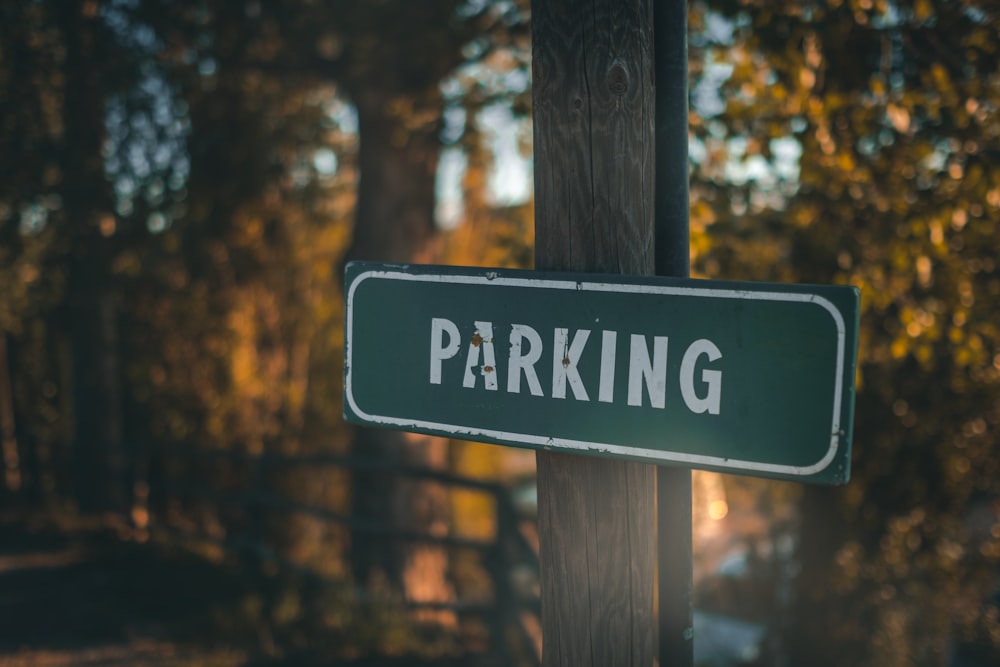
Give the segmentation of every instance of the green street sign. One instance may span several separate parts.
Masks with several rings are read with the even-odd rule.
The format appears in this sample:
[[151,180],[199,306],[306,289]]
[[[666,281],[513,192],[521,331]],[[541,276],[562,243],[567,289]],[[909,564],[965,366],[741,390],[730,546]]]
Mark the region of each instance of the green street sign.
[[854,287],[793,285],[427,266],[408,266],[355,262],[346,268],[345,415],[351,422],[522,447],[553,449],[771,477],[844,484],[849,478],[860,292]]

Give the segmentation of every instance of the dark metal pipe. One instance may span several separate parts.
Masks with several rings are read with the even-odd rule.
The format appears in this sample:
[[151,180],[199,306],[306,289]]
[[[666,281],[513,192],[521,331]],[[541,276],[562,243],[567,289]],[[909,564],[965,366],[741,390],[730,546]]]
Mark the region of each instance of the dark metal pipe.
[[[688,128],[687,0],[656,0],[654,6],[655,112],[655,268],[657,276],[690,277]],[[686,468],[660,466],[657,471],[659,667],[693,667],[693,629],[692,498],[691,471]]]

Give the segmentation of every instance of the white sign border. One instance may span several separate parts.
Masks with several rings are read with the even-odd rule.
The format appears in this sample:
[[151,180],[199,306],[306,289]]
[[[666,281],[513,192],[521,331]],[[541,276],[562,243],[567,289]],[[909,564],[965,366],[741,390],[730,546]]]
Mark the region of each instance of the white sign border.
[[[432,430],[472,440],[479,436],[547,449],[552,447],[597,453],[606,453],[657,461],[793,476],[811,476],[825,470],[835,458],[840,445],[842,396],[846,338],[845,319],[827,298],[811,293],[791,293],[641,284],[620,284],[572,280],[517,278],[501,276],[498,272],[486,270],[480,275],[413,273],[397,270],[371,269],[358,274],[350,285],[346,299],[345,346],[345,397],[355,414],[367,421],[386,426]],[[824,456],[816,463],[806,466],[793,466],[649,449],[641,447],[533,435],[369,414],[357,405],[352,392],[353,359],[352,355],[353,311],[354,294],[361,283],[372,278],[418,282],[452,283],[605,292],[652,294],[752,300],[814,303],[828,312],[834,320],[838,341],[830,445]]]

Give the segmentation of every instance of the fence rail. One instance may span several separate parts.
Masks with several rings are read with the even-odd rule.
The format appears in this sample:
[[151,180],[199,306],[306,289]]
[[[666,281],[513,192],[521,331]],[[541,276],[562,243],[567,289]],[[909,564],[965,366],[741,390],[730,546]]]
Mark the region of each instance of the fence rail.
[[[303,516],[347,528],[352,533],[373,535],[391,542],[433,544],[447,549],[471,550],[479,555],[480,566],[491,581],[493,600],[405,601],[404,607],[415,610],[444,611],[480,618],[490,635],[491,653],[500,664],[512,664],[511,635],[519,650],[513,651],[531,665],[540,665],[539,602],[536,590],[526,591],[514,584],[515,577],[537,582],[538,556],[522,530],[523,517],[506,486],[438,470],[324,453],[293,456],[270,453],[254,454],[240,451],[203,449],[191,446],[170,445],[153,447],[146,452],[152,461],[158,460],[164,469],[160,479],[149,479],[149,507],[164,506],[172,501],[185,501],[240,511],[245,515],[263,512]],[[281,496],[257,487],[261,474],[296,468],[374,472],[485,494],[492,499],[496,532],[493,540],[416,531]],[[149,511],[149,529],[211,544],[235,558],[253,558],[273,565],[317,584],[332,586],[343,584],[310,567],[293,561],[265,542],[255,531],[236,537],[221,538],[202,531],[172,525],[165,513]],[[194,484],[171,479],[166,465],[169,460],[187,461],[181,470],[224,462],[248,466],[241,472],[251,477],[251,488],[224,491],[209,483]]]

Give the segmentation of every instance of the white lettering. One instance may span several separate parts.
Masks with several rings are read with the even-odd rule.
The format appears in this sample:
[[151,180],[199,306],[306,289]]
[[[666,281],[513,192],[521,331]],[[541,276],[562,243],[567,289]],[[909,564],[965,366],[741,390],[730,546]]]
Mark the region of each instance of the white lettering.
[[552,398],[566,398],[566,387],[567,381],[576,400],[589,401],[589,397],[578,372],[577,365],[590,334],[590,330],[579,330],[573,335],[572,343],[568,339],[568,328],[556,328],[554,332],[552,389]]
[[[510,339],[510,352],[508,364],[508,372],[507,391],[511,393],[519,393],[522,370],[532,395],[537,396],[544,395],[533,365],[540,359],[542,352],[542,341],[538,333],[530,326],[518,324],[513,324]],[[529,350],[527,354],[523,354],[523,342],[525,338],[529,344]]]
[[707,355],[710,361],[716,361],[723,356],[715,344],[706,339],[700,339],[693,342],[685,352],[680,369],[680,386],[683,399],[688,408],[694,413],[699,414],[706,412],[713,415],[718,415],[720,411],[722,372],[718,370],[703,370],[701,376],[702,381],[708,385],[708,390],[705,396],[700,398],[696,395],[694,385],[694,374],[697,361],[701,355]]
[[616,363],[616,350],[617,332],[608,330],[602,331],[602,345],[600,375],[599,396],[599,401],[609,403],[613,402],[615,369]]
[[654,336],[654,350],[652,364],[650,360],[644,335],[632,334],[631,343],[628,388],[628,405],[635,406],[642,406],[642,386],[645,384],[652,407],[665,408],[665,400],[668,337],[660,336]]
[[[453,358],[458,353],[460,346],[460,334],[456,325],[449,320],[442,318],[432,318],[431,323],[430,375],[430,384],[441,384],[442,360]],[[443,338],[444,333],[448,333],[448,343],[444,345]]]
[[[498,389],[492,322],[480,322],[475,322],[476,330],[469,346],[463,386],[470,389],[475,386],[476,380],[472,370],[473,366],[479,366],[481,374],[484,378],[484,384],[486,389],[494,391]],[[480,350],[482,350],[483,364],[479,365]]]
[[[679,390],[686,408],[695,414],[720,415],[723,369],[703,367],[723,358],[722,351],[710,340],[704,338],[693,341],[684,352],[679,369]],[[638,407],[644,406],[644,387],[650,407],[664,409],[666,404],[669,337],[652,335],[652,352],[647,335],[631,333],[627,388],[627,405]],[[552,398],[567,399],[567,385],[576,401],[590,401],[590,395],[578,369],[592,331],[585,329],[554,328],[552,355]],[[532,396],[545,396],[535,367],[545,352],[541,336],[535,328],[524,324],[511,324],[506,391],[515,394],[521,393],[522,375]],[[462,386],[475,389],[478,376],[483,376],[485,389],[496,392],[499,387],[493,322],[476,321],[474,334],[469,344]],[[460,351],[462,335],[455,323],[447,318],[433,317],[431,321],[429,379],[431,384],[442,385],[444,361],[455,358]],[[614,403],[617,366],[618,331],[602,330],[597,400],[604,403]]]

